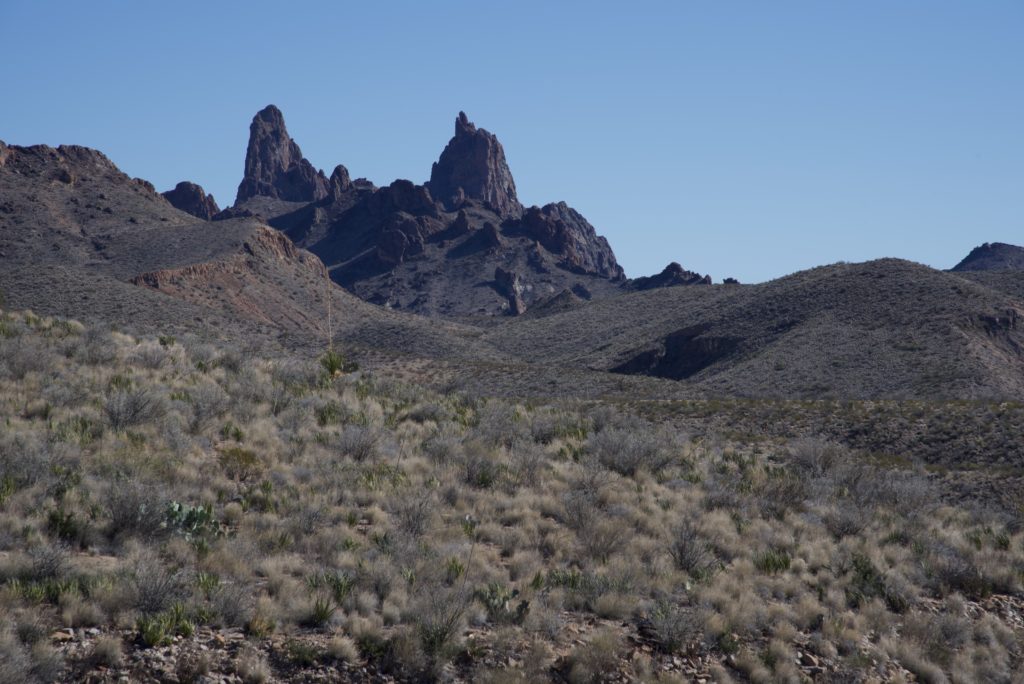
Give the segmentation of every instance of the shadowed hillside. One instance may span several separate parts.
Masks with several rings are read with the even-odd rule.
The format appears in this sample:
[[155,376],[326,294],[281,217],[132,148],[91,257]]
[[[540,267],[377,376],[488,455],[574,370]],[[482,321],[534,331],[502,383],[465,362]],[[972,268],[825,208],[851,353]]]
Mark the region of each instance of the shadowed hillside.
[[579,306],[534,320],[517,321],[489,330],[485,340],[519,357],[633,374],[647,374],[686,381],[694,391],[719,395],[792,397],[943,397],[952,398],[1018,396],[1024,386],[1024,302],[1012,292],[1001,291],[972,280],[896,259],[856,264],[842,264],[812,269],[761,285],[676,288],[637,293]]

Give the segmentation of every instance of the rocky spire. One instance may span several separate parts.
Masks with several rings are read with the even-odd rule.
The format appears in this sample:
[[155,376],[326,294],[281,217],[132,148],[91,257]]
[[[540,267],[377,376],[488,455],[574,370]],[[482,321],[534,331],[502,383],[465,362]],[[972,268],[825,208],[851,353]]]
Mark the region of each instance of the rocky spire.
[[253,117],[245,163],[245,173],[238,189],[236,204],[255,196],[266,196],[288,201],[318,201],[329,194],[329,183],[322,171],[318,171],[304,158],[298,145],[289,137],[281,111],[275,105],[269,105]]
[[464,112],[460,112],[455,124],[455,135],[449,142],[437,162],[433,164],[429,186],[432,196],[454,209],[462,197],[488,202],[494,211],[503,217],[519,217],[522,213],[522,207],[517,198],[515,184],[507,164],[502,146],[494,135],[470,122]]
[[177,184],[174,189],[161,193],[164,198],[175,208],[205,220],[209,220],[220,211],[212,194],[207,195],[202,187],[194,183],[184,181]]

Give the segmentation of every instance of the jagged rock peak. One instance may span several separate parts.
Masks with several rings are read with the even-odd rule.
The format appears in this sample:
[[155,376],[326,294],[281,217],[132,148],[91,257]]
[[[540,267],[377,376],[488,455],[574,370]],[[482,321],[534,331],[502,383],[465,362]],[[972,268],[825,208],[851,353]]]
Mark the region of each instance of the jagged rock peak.
[[300,148],[288,134],[282,112],[275,105],[268,105],[254,116],[250,129],[250,136],[246,155],[244,176],[238,188],[236,204],[255,196],[266,196],[288,201],[318,201],[328,196],[330,183],[322,171],[318,171],[302,155]]
[[606,239],[598,235],[593,227],[583,216],[562,201],[539,208],[534,206],[527,209],[520,220],[512,225],[511,229],[537,241],[549,251],[562,257],[562,266],[574,272],[594,274],[616,281],[625,281],[624,273]]
[[211,220],[220,210],[212,194],[207,195],[202,187],[192,182],[182,181],[176,185],[174,189],[160,193],[171,205],[180,210],[205,220]]
[[709,275],[704,275],[684,269],[678,262],[671,262],[657,275],[633,279],[627,285],[627,289],[638,290],[643,290],[684,285],[709,285],[713,282]]
[[504,218],[521,216],[522,206],[518,200],[514,181],[508,166],[503,149],[496,136],[482,128],[478,129],[468,118],[464,112],[460,112],[456,119],[454,136],[448,143],[437,162],[433,164],[428,185],[433,196],[450,209],[458,208],[463,199],[473,199],[488,203],[494,211]]

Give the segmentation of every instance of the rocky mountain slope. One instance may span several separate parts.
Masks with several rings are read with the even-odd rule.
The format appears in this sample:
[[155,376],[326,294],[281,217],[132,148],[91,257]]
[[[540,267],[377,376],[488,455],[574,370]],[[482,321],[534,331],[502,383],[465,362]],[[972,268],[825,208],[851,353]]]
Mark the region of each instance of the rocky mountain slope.
[[484,339],[515,356],[628,374],[647,374],[684,381],[695,391],[717,395],[773,397],[943,397],[947,398],[1016,397],[1024,390],[1024,298],[966,278],[900,260],[890,259],[860,264],[841,264],[804,271],[761,285],[663,289],[630,294],[491,329]]
[[[822,267],[760,285],[664,286],[708,281],[674,264],[652,278],[625,280],[609,250],[579,214],[563,204],[521,209],[494,137],[460,117],[450,149],[483,150],[467,155],[487,183],[438,202],[430,192],[465,176],[446,153],[429,186],[399,180],[380,190],[337,167],[330,177],[310,169],[272,111],[253,124],[256,138],[246,167],[255,171],[240,189],[257,188],[280,196],[254,195],[208,222],[179,210],[144,181],[127,177],[99,152],[81,147],[0,147],[0,285],[9,305],[154,333],[192,333],[291,349],[324,347],[329,291],[335,341],[354,354],[398,366],[421,382],[459,386],[476,393],[524,396],[603,397],[1003,398],[1019,396],[1024,386],[1024,275],[1020,272],[942,272],[899,260]],[[374,306],[330,283],[327,272],[360,295],[391,306]],[[468,315],[503,311],[526,315],[513,317]],[[444,313],[448,318],[426,318],[409,312]],[[278,142],[286,149],[264,154]]]
[[221,211],[212,195],[207,195],[201,186],[191,182],[184,181],[177,184],[174,189],[161,193],[174,207],[204,220],[210,220],[215,215]]
[[973,249],[964,259],[950,270],[957,272],[982,271],[1024,271],[1024,247],[996,242],[998,243],[986,243]]
[[[352,181],[345,166],[338,165],[329,177],[311,166],[287,131],[281,111],[272,105],[259,112],[252,122],[243,178],[235,205],[216,218],[258,215],[325,261],[335,281],[367,301],[413,312],[457,318],[474,315],[517,314],[568,291],[585,300],[617,295],[629,284],[610,247],[581,214],[564,203],[525,208],[521,205],[501,144],[493,134],[472,124],[463,112],[457,116],[454,135],[432,168],[430,180],[422,186],[403,179],[379,189],[363,179]],[[700,275],[667,280],[665,286],[703,281]]]
[[0,288],[9,304],[43,313],[162,334],[194,333],[255,344],[278,343],[292,349],[326,344],[326,294],[331,293],[335,337],[350,347],[436,356],[495,360],[500,355],[475,342],[476,330],[397,314],[364,302],[330,283],[323,265],[314,255],[299,249],[277,231],[250,216],[210,223],[178,210],[146,181],[129,178],[101,153],[84,147],[10,146],[0,144]]

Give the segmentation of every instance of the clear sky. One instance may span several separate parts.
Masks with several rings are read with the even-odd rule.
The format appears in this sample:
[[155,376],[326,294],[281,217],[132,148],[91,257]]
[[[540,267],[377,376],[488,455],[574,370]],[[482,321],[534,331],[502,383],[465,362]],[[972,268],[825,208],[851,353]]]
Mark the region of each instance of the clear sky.
[[4,55],[0,62],[0,139],[13,144],[74,143],[100,148],[128,174],[149,179],[162,191],[187,178],[203,185],[223,206],[232,202],[241,176],[249,122],[257,109],[274,102],[309,160],[329,173],[337,162],[381,185],[400,177],[422,182],[450,136],[458,110],[500,137],[524,204],[567,200],[607,237],[629,276],[648,275],[674,260],[693,270],[752,283],[823,263],[896,256],[948,269],[976,245],[990,240],[1024,244],[1024,2],[1020,0],[879,0],[834,1],[511,2],[49,2],[2,0],[0,10]]

